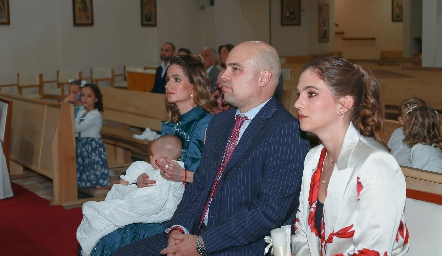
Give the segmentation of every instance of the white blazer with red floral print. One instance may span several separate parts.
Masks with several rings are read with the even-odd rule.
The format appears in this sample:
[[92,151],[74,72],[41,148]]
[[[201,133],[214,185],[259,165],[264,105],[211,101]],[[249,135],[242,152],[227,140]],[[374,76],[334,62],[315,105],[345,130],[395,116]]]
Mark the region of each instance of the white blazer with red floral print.
[[327,189],[327,194],[324,204],[322,223],[322,233],[318,235],[314,222],[314,212],[316,208],[316,199],[312,199],[317,193],[318,186],[311,183],[319,180],[315,174],[323,145],[318,146],[310,150],[305,159],[303,178],[300,196],[300,202],[294,226],[295,233],[292,237],[292,247],[296,256],[311,255],[315,256],[324,255],[407,255],[409,235],[404,219],[404,211],[406,195],[406,187],[404,175],[393,156],[381,145],[372,139],[362,136],[354,126],[350,124],[345,136],[341,150]]

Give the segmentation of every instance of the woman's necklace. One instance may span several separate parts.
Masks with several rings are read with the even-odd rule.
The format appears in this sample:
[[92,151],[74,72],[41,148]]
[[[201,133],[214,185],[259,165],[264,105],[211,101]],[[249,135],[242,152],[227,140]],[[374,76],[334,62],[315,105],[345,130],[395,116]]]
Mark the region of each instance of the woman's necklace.
[[[321,175],[322,177],[322,184],[325,184],[325,169],[323,164],[323,166]],[[330,161],[332,165],[333,163],[333,165],[335,164],[337,160],[332,161],[334,160]],[[326,160],[328,157],[328,153],[326,156]],[[325,158],[324,161],[325,163]]]

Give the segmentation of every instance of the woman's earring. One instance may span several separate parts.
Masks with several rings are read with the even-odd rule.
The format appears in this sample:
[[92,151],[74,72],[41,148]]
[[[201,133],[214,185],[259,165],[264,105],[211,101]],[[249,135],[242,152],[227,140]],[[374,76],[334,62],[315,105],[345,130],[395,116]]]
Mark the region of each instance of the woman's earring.
[[190,106],[193,107],[194,101],[193,96],[193,92],[190,96],[190,100],[189,103],[190,101]]
[[345,113],[343,112],[345,111],[341,110],[337,113],[341,116]]

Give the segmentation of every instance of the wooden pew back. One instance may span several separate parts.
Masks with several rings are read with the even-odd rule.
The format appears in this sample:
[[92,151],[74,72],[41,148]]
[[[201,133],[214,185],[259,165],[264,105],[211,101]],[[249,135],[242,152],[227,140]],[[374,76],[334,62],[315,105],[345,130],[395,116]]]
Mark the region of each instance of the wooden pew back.
[[442,78],[430,78],[424,77],[426,78],[395,79],[378,79],[379,83],[385,86],[385,97],[384,101],[386,105],[394,105],[399,106],[404,99],[412,97],[417,97],[421,98],[426,101],[427,105],[431,106],[432,108],[442,110]]
[[127,124],[143,128],[150,127],[152,130],[161,131],[161,121],[166,120],[169,118],[165,108],[165,94],[160,94],[118,89],[112,88],[104,87],[100,89],[103,95],[104,109],[102,113],[103,119]]
[[23,96],[0,93],[0,97],[13,102],[10,158],[11,162],[11,174],[19,174],[24,166],[53,180],[54,194],[54,204],[65,204],[77,201],[75,144],[73,117],[73,107],[68,104],[62,104],[24,97]]
[[161,122],[169,119],[168,114],[165,108],[165,95],[147,92],[134,91],[103,87],[101,90],[103,96],[104,110],[102,113],[103,119],[103,126],[101,131],[102,139],[105,144],[109,167],[128,166],[132,161],[132,155],[144,160],[149,160],[151,142],[134,139],[132,134],[140,134],[141,132],[134,131],[133,127],[143,131],[146,128],[156,131],[161,131]]

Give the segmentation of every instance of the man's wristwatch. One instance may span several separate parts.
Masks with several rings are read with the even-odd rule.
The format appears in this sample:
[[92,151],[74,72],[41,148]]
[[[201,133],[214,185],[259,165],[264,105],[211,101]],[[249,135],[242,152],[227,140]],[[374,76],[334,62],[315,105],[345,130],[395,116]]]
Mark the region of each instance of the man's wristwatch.
[[208,255],[206,254],[208,253],[205,245],[202,241],[202,240],[201,236],[197,236],[196,241],[196,249],[197,253],[204,256],[204,255]]

